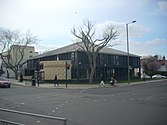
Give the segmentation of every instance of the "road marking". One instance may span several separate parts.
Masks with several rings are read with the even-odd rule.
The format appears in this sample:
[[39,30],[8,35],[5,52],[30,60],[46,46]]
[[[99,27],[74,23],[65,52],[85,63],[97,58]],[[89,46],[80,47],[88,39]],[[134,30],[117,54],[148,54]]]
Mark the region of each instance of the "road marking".
[[86,91],[85,88],[84,90],[81,90],[80,93],[84,93],[82,92]]
[[40,123],[39,119],[38,121],[35,122]]
[[129,99],[132,101],[135,99],[133,98]]
[[76,101],[76,103],[79,103],[79,101]]
[[150,97],[147,97],[147,100],[150,100]]
[[19,103],[17,106],[18,107],[20,107]]
[[142,100],[142,98],[138,98],[138,100]]
[[161,99],[164,99],[164,97],[161,97]]
[[55,112],[55,110],[52,110],[52,112]]

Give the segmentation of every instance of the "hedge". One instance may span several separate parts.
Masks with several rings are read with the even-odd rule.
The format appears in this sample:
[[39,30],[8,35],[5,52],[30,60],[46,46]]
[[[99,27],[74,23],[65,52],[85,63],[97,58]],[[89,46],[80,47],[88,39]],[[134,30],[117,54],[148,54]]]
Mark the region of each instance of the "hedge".
[[146,71],[146,75],[147,74],[150,76],[152,76],[156,74],[160,74],[166,76],[167,76],[167,71]]

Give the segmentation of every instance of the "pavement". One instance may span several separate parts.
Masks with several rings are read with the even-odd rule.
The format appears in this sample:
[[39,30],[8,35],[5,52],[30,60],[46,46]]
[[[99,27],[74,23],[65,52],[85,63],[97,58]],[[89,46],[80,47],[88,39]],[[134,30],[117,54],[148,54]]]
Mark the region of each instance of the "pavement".
[[[69,89],[84,89],[95,88],[99,88],[99,84],[75,84],[68,83],[66,88],[66,84],[61,84],[58,86],[54,86],[54,84],[52,83],[45,83],[39,84],[39,87],[37,83],[36,86],[32,86],[32,85],[31,81],[27,81],[19,82],[19,81],[14,79],[10,79],[11,83],[17,85],[24,86],[28,86],[40,88],[55,88],[66,89],[64,88]],[[158,79],[156,80],[149,80],[137,82],[131,82],[130,84],[126,83],[117,83],[113,86],[112,86],[107,83],[105,83],[105,87],[120,87],[131,86],[140,84],[144,84],[152,82],[164,81],[166,80],[167,82],[167,79]]]

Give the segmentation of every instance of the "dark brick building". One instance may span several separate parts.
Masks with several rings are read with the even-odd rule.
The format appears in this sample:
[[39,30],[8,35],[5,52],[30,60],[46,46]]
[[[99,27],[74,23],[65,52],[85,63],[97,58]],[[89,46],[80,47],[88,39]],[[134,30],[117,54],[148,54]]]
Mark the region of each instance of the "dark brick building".
[[[40,61],[45,61],[66,60],[70,61],[72,65],[71,70],[71,79],[76,80],[83,80],[88,79],[89,74],[90,72],[90,68],[87,55],[82,51],[78,45],[74,43],[74,44],[69,45],[61,48],[50,51],[34,57],[33,59],[27,61],[27,65],[26,74],[32,76],[35,70],[39,70],[40,68]],[[127,53],[122,51],[117,50],[110,48],[104,47],[100,52],[96,60],[97,64],[96,71],[94,77],[94,79],[99,79],[100,74],[104,74],[103,75],[105,79],[110,79],[112,75],[114,75],[119,79],[127,79],[128,76]],[[135,54],[130,54],[129,62],[130,68],[130,77],[138,77],[140,72],[140,56],[134,55]]]

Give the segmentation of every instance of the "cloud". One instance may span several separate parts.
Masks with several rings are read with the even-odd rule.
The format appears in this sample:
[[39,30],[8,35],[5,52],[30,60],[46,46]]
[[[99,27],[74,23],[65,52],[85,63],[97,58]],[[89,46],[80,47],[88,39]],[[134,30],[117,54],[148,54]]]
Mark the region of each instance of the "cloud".
[[36,33],[40,34],[41,37],[56,37],[63,36],[63,34],[69,34],[70,30],[70,28],[74,26],[73,25],[78,23],[78,20],[80,20],[80,24],[83,18],[87,17],[94,18],[93,15],[98,12],[103,12],[106,8],[110,8],[111,12],[119,8],[119,7],[123,8],[125,3],[126,5],[128,1],[120,0],[107,0],[103,1],[91,0],[69,0],[71,1],[65,0],[14,0],[11,2],[7,1],[9,2],[4,2],[4,8],[1,4],[2,8],[0,12],[1,17],[3,17],[1,20],[1,24],[8,28],[12,29],[16,29],[25,30],[30,30],[34,32],[36,35]]
[[153,11],[150,13],[153,15],[160,15],[167,16],[167,1],[158,1],[157,4],[157,8]]
[[[167,55],[166,49],[167,47],[167,40],[163,39],[155,39],[148,41],[144,42],[134,41],[130,41],[129,45],[130,47],[130,53],[136,54],[141,56],[148,55],[155,55],[161,53],[165,55],[166,57]],[[127,45],[126,41],[120,40],[116,41],[119,43],[117,46],[114,46],[115,49],[121,50],[126,52],[126,45],[127,47],[126,43]]]
[[167,55],[166,50],[167,44],[167,40],[161,39],[154,39],[154,40],[143,42],[136,42],[132,43],[133,48],[132,51],[135,52],[139,53],[141,55],[155,55],[161,53],[165,55]]
[[62,46],[58,46],[54,44],[32,44],[34,45],[31,45],[35,47],[35,51],[36,51],[40,54],[45,52],[53,50],[61,47]]
[[[33,33],[32,34],[39,37],[41,46],[35,47],[40,51],[50,50],[55,48],[61,44],[63,46],[68,44],[73,41],[70,40],[71,35],[70,32],[72,27],[81,25],[83,19],[88,18],[92,20],[97,21],[97,25],[96,29],[99,34],[104,30],[106,26],[112,24],[119,33],[118,39],[112,42],[118,43],[121,49],[126,51],[126,24],[126,20],[136,19],[138,21],[133,24],[129,24],[129,36],[131,44],[129,45],[133,46],[133,44],[143,46],[139,49],[143,49],[145,45],[154,45],[158,45],[157,41],[162,41],[162,39],[156,40],[152,40],[144,42],[132,42],[140,37],[144,41],[144,37],[152,39],[157,38],[166,38],[166,36],[161,36],[166,33],[165,26],[165,21],[161,20],[166,19],[167,1],[165,0],[161,1],[157,0],[153,2],[150,0],[127,0],[129,1],[121,0],[65,0],[4,0],[0,0],[0,14],[1,18],[0,22],[0,26],[12,30],[19,30],[22,32],[29,30]],[[136,49],[136,53],[144,53],[144,51],[137,52],[138,48]],[[131,49],[135,48],[135,45]],[[160,51],[156,49],[156,47],[155,50]]]
[[[99,24],[98,23],[96,28],[98,32],[99,31],[103,31],[105,28],[106,27],[109,25],[111,25],[116,28],[114,29],[117,30],[119,34],[119,38],[124,39],[126,38],[126,32],[127,34],[126,30],[126,26],[127,22],[120,22],[110,21],[106,21],[104,22]],[[142,26],[144,25],[140,25],[135,23],[134,24],[130,24],[128,25],[129,37],[135,38],[137,37],[141,37],[147,34],[150,30],[151,29],[147,29],[149,28]]]
[[39,36],[43,39],[54,38],[67,35],[68,34],[70,34],[70,29],[75,21],[70,20],[75,18],[75,14],[74,9],[72,5],[75,4],[74,0],[70,1],[64,0],[19,0],[14,0],[10,2],[3,2],[4,6],[4,8],[1,4],[0,8],[1,7],[0,15],[2,18],[0,21],[2,26],[9,28],[13,30],[18,29],[22,31],[27,30],[32,31],[34,35],[35,34]]
[[167,9],[167,1],[159,1],[158,4],[160,10],[162,10],[166,11]]
[[0,33],[1,35],[4,31],[8,30],[3,27],[0,27]]
[[[167,40],[163,39],[152,39],[154,40],[146,41],[147,42],[131,41],[129,42],[130,52],[131,53],[141,56],[154,55],[158,54],[158,56],[161,52],[162,56],[164,55],[167,56],[166,47],[167,49]],[[36,50],[40,53],[42,53],[59,48],[63,46],[64,45],[48,44],[37,44],[35,45],[34,45]],[[112,47],[112,48],[126,52],[127,50],[127,44],[126,40],[119,39],[112,41],[111,44],[112,45],[118,44],[117,45]]]

